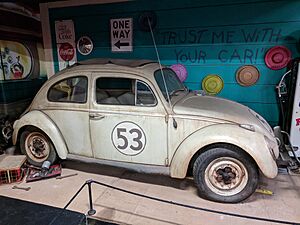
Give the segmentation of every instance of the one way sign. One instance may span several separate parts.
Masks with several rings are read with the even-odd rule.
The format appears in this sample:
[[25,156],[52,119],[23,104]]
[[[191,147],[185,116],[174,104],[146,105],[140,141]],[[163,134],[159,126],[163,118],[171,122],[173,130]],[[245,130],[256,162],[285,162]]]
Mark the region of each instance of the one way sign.
[[120,19],[112,19],[110,20],[111,32],[111,42],[112,52],[128,52],[133,50],[132,45],[132,18],[124,18]]

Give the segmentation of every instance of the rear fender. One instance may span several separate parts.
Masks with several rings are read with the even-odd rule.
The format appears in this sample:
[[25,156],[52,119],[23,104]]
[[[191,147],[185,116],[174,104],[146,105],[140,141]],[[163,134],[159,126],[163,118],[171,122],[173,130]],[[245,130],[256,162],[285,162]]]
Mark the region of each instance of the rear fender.
[[25,127],[26,126],[31,126],[36,127],[41,130],[49,137],[53,144],[59,157],[62,159],[66,159],[68,152],[68,150],[65,141],[58,128],[52,120],[45,114],[40,111],[34,110],[36,111],[31,111],[22,116],[19,120],[15,121],[14,125],[13,126],[14,128],[12,140],[14,145],[16,145],[21,129]]

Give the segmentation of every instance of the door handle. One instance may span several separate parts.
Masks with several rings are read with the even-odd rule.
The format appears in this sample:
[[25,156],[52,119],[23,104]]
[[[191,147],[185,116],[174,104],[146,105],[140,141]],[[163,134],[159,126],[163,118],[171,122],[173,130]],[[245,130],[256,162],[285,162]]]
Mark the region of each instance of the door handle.
[[99,120],[105,118],[105,116],[97,113],[90,113],[89,115],[90,119],[95,120]]

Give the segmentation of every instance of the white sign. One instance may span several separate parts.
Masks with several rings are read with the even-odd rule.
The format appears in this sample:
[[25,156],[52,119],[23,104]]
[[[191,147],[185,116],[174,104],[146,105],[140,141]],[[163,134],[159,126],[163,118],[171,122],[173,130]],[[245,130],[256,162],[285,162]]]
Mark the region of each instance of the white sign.
[[123,154],[132,156],[136,155],[140,153],[144,150],[146,143],[146,139],[145,135],[143,131],[139,126],[134,123],[130,122],[122,122],[115,126],[115,127],[112,132],[111,137],[113,144],[117,150]]
[[75,43],[75,39],[74,24],[72,20],[64,20],[60,21],[55,21],[55,28],[56,36],[57,50],[59,67],[59,71],[65,68],[74,64],[77,60],[76,47]]
[[55,21],[56,40],[56,43],[68,43],[72,42],[73,43],[75,42],[75,38],[74,25],[72,20],[63,20],[61,21]]
[[132,31],[133,33],[132,26],[132,18],[123,18],[121,19],[112,19],[110,20],[111,32],[111,44],[112,52],[129,52],[133,51],[132,42]]

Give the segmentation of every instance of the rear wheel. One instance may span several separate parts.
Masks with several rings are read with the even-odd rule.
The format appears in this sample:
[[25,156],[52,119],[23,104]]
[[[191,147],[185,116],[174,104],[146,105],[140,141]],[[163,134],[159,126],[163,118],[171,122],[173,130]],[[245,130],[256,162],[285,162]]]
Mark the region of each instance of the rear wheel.
[[30,128],[22,132],[21,136],[20,137],[20,144],[21,152],[27,156],[27,159],[30,164],[37,166],[41,166],[44,161],[50,161],[52,165],[52,163],[54,163],[57,157],[56,152],[52,143],[48,136],[38,129],[34,128]]
[[243,151],[236,147],[227,145],[212,148],[199,155],[194,164],[193,169],[193,174],[195,182],[197,186],[200,197],[219,202],[232,203],[239,202],[247,198],[256,190],[258,183],[258,170],[256,165],[252,158],[251,158]]

